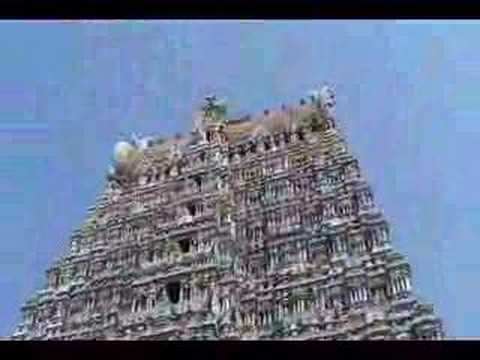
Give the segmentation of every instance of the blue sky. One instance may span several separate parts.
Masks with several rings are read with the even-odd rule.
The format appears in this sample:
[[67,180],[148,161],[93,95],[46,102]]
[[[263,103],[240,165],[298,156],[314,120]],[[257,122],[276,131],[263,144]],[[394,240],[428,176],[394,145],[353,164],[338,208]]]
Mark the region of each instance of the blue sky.
[[286,21],[32,22],[12,22],[0,23],[0,204],[0,336],[9,334],[20,315],[19,308],[31,293],[42,285],[47,266],[65,250],[70,232],[80,224],[102,186],[115,142],[129,132],[171,134],[189,129],[191,115],[205,94],[214,92],[227,97],[233,115],[259,111],[297,101],[322,81],[336,83],[338,119],[348,138],[350,149],[359,159],[365,174],[374,189],[376,199],[392,226],[394,244],[412,263],[416,291],[422,299],[433,303],[450,336],[474,336],[480,334],[480,311],[476,303],[480,293],[477,281],[480,270],[478,235],[480,212],[477,186],[480,182],[480,168],[475,160],[480,146],[480,54],[478,42],[480,27],[475,22],[379,21]]

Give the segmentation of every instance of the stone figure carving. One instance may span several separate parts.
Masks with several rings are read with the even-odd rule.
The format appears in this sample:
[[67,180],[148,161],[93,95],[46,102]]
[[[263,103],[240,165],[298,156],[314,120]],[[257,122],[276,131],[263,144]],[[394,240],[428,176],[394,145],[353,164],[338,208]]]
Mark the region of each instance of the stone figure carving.
[[131,159],[135,151],[135,147],[130,143],[125,141],[121,141],[117,142],[114,148],[114,158],[117,163],[121,164],[125,163]]
[[214,95],[210,95],[205,98],[206,104],[202,108],[204,118],[208,121],[218,122],[222,122],[226,121],[227,108],[225,99],[220,100]]
[[154,144],[154,138],[149,136],[145,137],[141,137],[134,133],[132,133],[131,137],[133,145],[140,150],[144,150],[150,147]]
[[336,102],[335,92],[334,92],[333,88],[326,85],[323,85],[319,92],[319,98],[321,107],[326,111],[329,116],[333,116],[335,112]]
[[309,96],[312,103],[317,104],[320,108],[324,110],[328,116],[333,117],[335,112],[336,103],[336,99],[335,94],[333,87],[327,85],[323,85],[319,90],[315,90],[310,92]]

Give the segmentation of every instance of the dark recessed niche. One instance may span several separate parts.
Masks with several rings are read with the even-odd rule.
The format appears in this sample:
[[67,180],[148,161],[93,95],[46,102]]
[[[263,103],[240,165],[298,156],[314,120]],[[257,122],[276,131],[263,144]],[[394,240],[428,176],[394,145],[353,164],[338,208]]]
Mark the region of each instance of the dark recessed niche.
[[167,284],[166,289],[167,295],[170,302],[174,304],[178,303],[180,294],[180,282],[176,281]]
[[317,132],[321,130],[320,122],[316,116],[313,116],[311,119],[311,125],[310,123],[311,131],[313,132]]
[[246,154],[246,149],[242,146],[240,146],[239,153],[241,157],[244,157]]
[[178,242],[182,253],[188,253],[190,250],[190,240],[188,239],[183,239]]
[[198,176],[194,178],[195,184],[196,182],[197,190],[200,191],[202,190],[202,179]]
[[192,216],[192,217],[196,215],[196,209],[194,204],[192,203],[191,203],[187,205],[187,210],[190,216]]
[[274,143],[275,147],[280,147],[280,140],[278,136],[277,135],[274,139]]
[[150,250],[148,253],[148,254],[147,258],[149,262],[153,262],[154,260],[154,255],[155,255],[153,250]]
[[136,300],[134,304],[134,308],[133,310],[134,312],[138,312],[145,309],[146,308],[147,298],[143,295],[138,299]]
[[298,131],[297,134],[299,140],[302,141],[304,140],[304,135],[303,131]]

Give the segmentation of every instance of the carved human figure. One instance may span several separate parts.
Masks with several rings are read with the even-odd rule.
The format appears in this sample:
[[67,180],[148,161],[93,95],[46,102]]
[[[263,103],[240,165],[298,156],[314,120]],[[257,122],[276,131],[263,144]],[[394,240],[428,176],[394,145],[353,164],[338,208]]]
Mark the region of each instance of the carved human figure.
[[220,305],[218,295],[214,285],[213,284],[211,289],[212,293],[211,304],[211,309],[214,314],[217,315],[220,313]]
[[205,104],[202,108],[203,116],[207,121],[219,121],[223,120],[226,114],[227,110],[226,101],[222,99],[222,100],[218,99],[215,95],[210,95],[205,98]]
[[144,150],[151,146],[153,143],[154,139],[151,137],[141,137],[134,133],[132,133],[131,138],[131,142],[134,146],[140,150]]
[[335,111],[336,103],[335,93],[333,89],[327,85],[323,85],[325,86],[322,86],[318,94],[320,103],[320,106],[326,111],[328,115],[333,116]]

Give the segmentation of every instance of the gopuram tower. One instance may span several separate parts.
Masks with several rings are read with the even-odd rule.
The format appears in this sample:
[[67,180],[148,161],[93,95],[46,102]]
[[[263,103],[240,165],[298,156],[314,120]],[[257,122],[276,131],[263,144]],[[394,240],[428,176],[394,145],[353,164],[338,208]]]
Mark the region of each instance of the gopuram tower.
[[31,297],[22,308],[23,319],[11,338],[22,340],[118,339],[125,340],[293,339],[310,340],[439,339],[444,337],[441,321],[434,314],[433,307],[420,301],[412,292],[410,267],[404,257],[392,247],[389,226],[382,213],[375,205],[372,190],[362,175],[358,162],[348,151],[346,142],[334,119],[335,97],[331,88],[325,86],[298,105],[239,119],[228,119],[226,103],[210,95],[195,120],[191,134],[167,139],[156,137],[130,139],[116,144],[114,151],[114,163],[106,177],[106,185],[82,226],[71,235],[69,251],[47,271],[45,286]]

